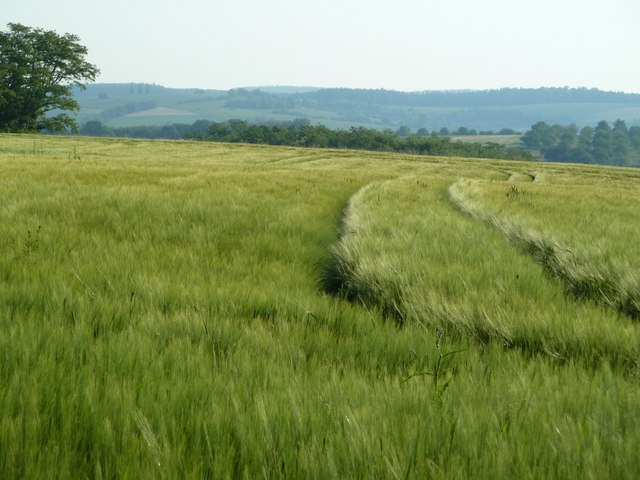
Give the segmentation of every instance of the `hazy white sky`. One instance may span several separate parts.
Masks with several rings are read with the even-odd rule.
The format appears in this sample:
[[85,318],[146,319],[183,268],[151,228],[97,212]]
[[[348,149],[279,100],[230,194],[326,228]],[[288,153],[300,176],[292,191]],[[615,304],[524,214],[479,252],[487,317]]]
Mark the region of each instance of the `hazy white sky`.
[[510,87],[571,86],[640,93],[640,0],[241,0],[0,0],[0,30],[12,22],[78,35],[89,50],[89,59],[101,69],[100,82],[149,82],[171,87],[229,88],[245,86],[287,85],[330,87],[379,88],[409,91],[439,89],[480,89]]

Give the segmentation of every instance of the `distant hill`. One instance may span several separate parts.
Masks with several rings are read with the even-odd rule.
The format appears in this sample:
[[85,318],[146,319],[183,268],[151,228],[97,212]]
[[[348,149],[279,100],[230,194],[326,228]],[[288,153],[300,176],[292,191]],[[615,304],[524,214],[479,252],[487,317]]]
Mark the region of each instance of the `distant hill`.
[[442,91],[402,92],[383,90],[345,89],[324,89],[309,87],[264,87],[232,89],[227,91],[215,90],[166,88],[157,84],[90,84],[85,91],[75,91],[81,107],[77,117],[79,124],[95,119],[110,126],[163,125],[169,123],[191,123],[201,119],[221,121],[237,118],[253,122],[284,121],[305,118],[315,124],[320,123],[332,128],[348,128],[352,126],[396,129],[404,125],[415,131],[419,129],[436,130],[443,128],[456,129],[462,126],[480,131],[498,131],[506,128],[525,131],[538,121],[566,125],[574,123],[578,126],[592,125],[601,120],[613,121],[620,118],[630,125],[640,125],[640,95],[581,88],[504,89],[480,91]]

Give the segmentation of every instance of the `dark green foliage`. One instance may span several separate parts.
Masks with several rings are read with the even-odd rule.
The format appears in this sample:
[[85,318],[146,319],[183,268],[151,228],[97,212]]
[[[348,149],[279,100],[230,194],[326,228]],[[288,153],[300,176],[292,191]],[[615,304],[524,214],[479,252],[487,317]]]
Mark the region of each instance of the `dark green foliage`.
[[522,136],[522,141],[526,147],[540,151],[548,161],[579,163],[592,163],[623,166],[640,166],[640,127],[636,126],[629,128],[623,120],[616,120],[611,128],[608,122],[603,120],[598,123],[595,128],[587,125],[579,131],[575,125],[564,126],[558,125],[549,125],[544,122],[539,122],[534,125]]
[[20,24],[10,23],[8,31],[0,32],[0,131],[9,132],[38,131],[42,130],[61,131],[76,127],[74,119],[64,113],[52,116],[46,114],[53,111],[71,111],[79,109],[79,104],[71,97],[73,85],[82,89],[82,81],[94,80],[99,71],[95,66],[84,60],[88,50],[78,43],[80,38],[72,34],[59,35],[55,32],[27,27]]
[[388,151],[424,155],[459,156],[463,157],[530,160],[534,157],[528,152],[491,142],[482,144],[457,142],[445,137],[433,136],[426,137],[419,134],[407,134],[406,130],[395,132],[389,129],[381,130],[359,127],[352,127],[348,130],[332,130],[323,125],[310,125],[308,121],[301,119],[293,122],[277,124],[253,124],[240,120],[232,120],[225,122],[215,122],[211,124],[207,139],[214,141],[310,147],[351,149],[377,151]]
[[324,148],[331,148],[394,152],[427,155],[455,156],[481,158],[532,160],[533,156],[527,151],[493,142],[477,143],[466,143],[454,141],[447,137],[432,135],[427,137],[424,131],[413,134],[407,134],[406,130],[394,131],[390,129],[380,130],[354,126],[347,130],[335,130],[322,125],[311,125],[307,119],[297,119],[291,122],[252,123],[234,118],[225,122],[212,122],[205,120],[199,120],[191,125],[185,124],[173,124],[161,126],[144,126],[111,128],[98,121],[87,122],[80,130],[82,135],[124,137],[158,139],[179,139],[206,140],[222,142]]
[[[157,139],[183,139],[204,140],[213,123],[206,120],[199,120],[190,125],[186,124],[148,125],[121,127],[110,127],[106,125],[99,120],[91,120],[82,125],[79,131],[80,135],[93,136],[134,138]],[[132,108],[135,108],[135,104],[130,104]]]

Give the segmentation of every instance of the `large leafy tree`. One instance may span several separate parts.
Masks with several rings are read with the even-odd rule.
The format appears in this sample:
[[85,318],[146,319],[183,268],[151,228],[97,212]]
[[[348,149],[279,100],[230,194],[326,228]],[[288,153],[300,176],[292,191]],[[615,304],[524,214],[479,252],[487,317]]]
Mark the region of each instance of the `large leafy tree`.
[[87,49],[79,43],[79,39],[76,35],[68,34],[60,35],[55,32],[25,26],[20,24],[10,23],[7,31],[0,31],[0,131],[18,132],[47,130],[58,131],[77,128],[75,121],[65,112],[78,110],[79,105],[72,95],[72,87],[84,88],[83,82],[94,80],[99,71],[97,67],[85,60]]

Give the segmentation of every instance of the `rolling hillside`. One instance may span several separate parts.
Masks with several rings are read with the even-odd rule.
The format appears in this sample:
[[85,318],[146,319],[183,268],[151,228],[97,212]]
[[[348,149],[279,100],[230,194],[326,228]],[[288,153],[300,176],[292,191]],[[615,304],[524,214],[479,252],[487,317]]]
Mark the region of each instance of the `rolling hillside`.
[[189,89],[173,89],[147,84],[92,84],[84,91],[75,92],[81,106],[77,119],[81,124],[89,120],[98,120],[110,126],[161,125],[168,123],[192,123],[200,119],[219,121],[236,118],[252,121],[289,121],[299,118],[307,118],[313,123],[321,123],[331,128],[347,128],[354,126],[396,129],[404,125],[414,130],[425,129],[431,131],[443,128],[456,129],[461,126],[481,131],[499,131],[506,128],[525,131],[538,121],[550,123],[586,125],[605,120],[624,119],[630,126],[640,124],[640,95],[567,88],[511,89],[480,91],[397,92],[381,90],[282,88],[237,89],[228,91]]

